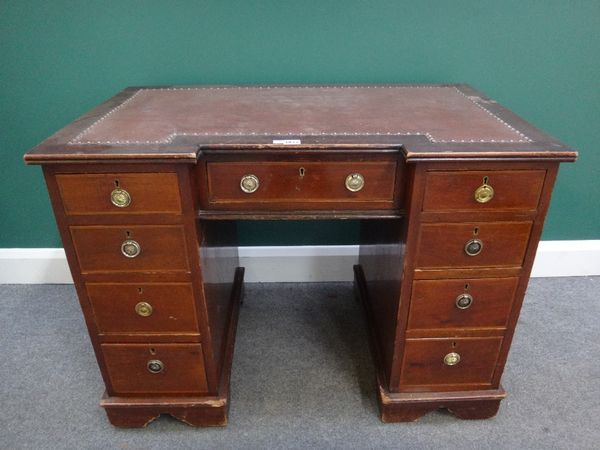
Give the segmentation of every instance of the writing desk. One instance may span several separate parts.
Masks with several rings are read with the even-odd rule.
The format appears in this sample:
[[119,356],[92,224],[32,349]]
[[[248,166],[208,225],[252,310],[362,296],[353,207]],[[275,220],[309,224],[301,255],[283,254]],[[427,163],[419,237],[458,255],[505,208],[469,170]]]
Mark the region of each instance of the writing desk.
[[24,156],[27,163],[42,165],[58,226],[106,390],[101,403],[115,426],[143,426],[164,412],[193,425],[225,425],[229,403],[229,382],[244,270],[238,266],[235,226],[236,219],[361,219],[360,262],[354,269],[356,293],[364,305],[377,372],[378,396],[383,421],[410,421],[442,406],[465,420],[494,416],[505,393],[500,383],[560,161],[575,161],[576,153],[466,85],[393,85],[389,86],[237,86],[128,88],[46,140]]

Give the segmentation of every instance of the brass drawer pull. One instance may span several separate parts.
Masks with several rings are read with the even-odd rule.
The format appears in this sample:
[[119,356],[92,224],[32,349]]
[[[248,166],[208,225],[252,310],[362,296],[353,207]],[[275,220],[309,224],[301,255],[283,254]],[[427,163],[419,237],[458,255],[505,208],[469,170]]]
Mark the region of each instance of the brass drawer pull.
[[455,304],[457,308],[462,310],[467,309],[472,306],[473,301],[473,297],[469,294],[463,293],[458,296],[455,301]]
[[145,302],[138,302],[135,307],[135,311],[139,316],[146,317],[150,316],[153,312],[153,308],[149,303]]
[[153,374],[157,374],[163,371],[164,369],[164,365],[162,361],[158,360],[151,360],[147,362],[147,368],[149,372]]
[[129,193],[125,190],[120,188],[115,188],[111,193],[110,198],[113,205],[120,208],[124,208],[129,206],[131,202],[131,197]]
[[445,355],[444,360],[443,359],[444,363],[445,364],[449,366],[453,366],[459,363],[461,358],[459,354],[454,352],[452,352]]
[[475,200],[479,203],[486,203],[490,201],[494,196],[494,190],[491,185],[488,184],[488,178],[487,176],[483,178],[483,184],[475,190],[474,195]]
[[259,187],[259,181],[258,177],[252,174],[247,174],[242,177],[240,183],[240,187],[243,192],[248,193],[252,193],[256,191]]
[[137,241],[133,240],[125,240],[121,246],[121,251],[124,256],[130,258],[134,258],[138,256],[141,252],[141,247]]
[[354,173],[347,176],[345,181],[345,185],[348,190],[352,192],[357,192],[361,190],[364,186],[365,181],[363,176],[359,173]]
[[466,242],[464,249],[465,253],[469,256],[475,256],[481,253],[481,252],[483,248],[483,243],[481,240],[477,239],[472,239]]

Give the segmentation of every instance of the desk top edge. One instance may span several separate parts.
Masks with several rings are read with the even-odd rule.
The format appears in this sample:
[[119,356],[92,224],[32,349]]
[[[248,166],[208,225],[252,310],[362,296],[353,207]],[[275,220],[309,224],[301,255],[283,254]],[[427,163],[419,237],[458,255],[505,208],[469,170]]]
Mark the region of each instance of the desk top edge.
[[[71,123],[29,151],[24,157],[26,164],[37,164],[84,162],[112,162],[117,161],[138,162],[151,161],[193,163],[197,160],[203,149],[224,148],[249,149],[254,150],[280,148],[282,152],[301,153],[309,149],[320,148],[325,149],[337,146],[349,148],[354,146],[367,152],[387,149],[392,146],[399,147],[408,161],[439,159],[548,159],[562,161],[574,161],[577,157],[577,152],[533,126],[501,105],[465,84],[388,84],[384,85],[306,85],[302,86],[280,85],[269,86],[251,85],[129,87]],[[437,140],[428,135],[416,133],[353,133],[279,134],[215,134],[203,136],[177,136],[169,142],[131,142],[89,143],[76,139],[128,102],[140,92],[155,91],[173,91],[221,92],[234,90],[253,93],[278,90],[288,94],[299,95],[303,90],[315,93],[317,89],[332,93],[360,92],[364,98],[369,99],[372,92],[387,88],[405,92],[409,89],[421,88],[426,89],[445,88],[455,90],[500,123],[505,129],[497,128],[500,133],[515,131],[517,139],[501,140]],[[274,141],[301,138],[302,145],[273,145]]]

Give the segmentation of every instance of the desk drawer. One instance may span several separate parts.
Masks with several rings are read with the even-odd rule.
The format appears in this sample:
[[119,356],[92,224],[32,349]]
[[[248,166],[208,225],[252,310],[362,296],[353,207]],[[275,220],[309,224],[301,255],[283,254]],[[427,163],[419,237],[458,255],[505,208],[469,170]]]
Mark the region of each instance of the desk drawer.
[[56,179],[66,215],[107,214],[119,214],[180,213],[181,209],[178,179],[176,173],[103,173],[101,174],[57,174]]
[[521,222],[448,223],[421,224],[416,261],[417,268],[423,269],[430,268],[467,268],[490,267],[518,267],[522,265],[532,225],[531,221]]
[[88,283],[86,287],[99,333],[198,333],[192,287],[190,283],[138,283],[134,284],[116,283]]
[[431,339],[407,339],[401,372],[401,388],[419,387],[423,390],[458,390],[465,389],[464,385],[474,385],[489,386],[494,373],[502,342],[502,337],[491,337],[487,338],[453,338]]
[[71,226],[70,231],[82,273],[97,272],[183,271],[189,271],[183,226],[175,225],[153,226],[125,226]]
[[462,279],[440,280],[417,280],[413,282],[407,332],[426,329],[502,328],[506,327],[513,301],[519,278],[515,277],[504,278]]
[[207,162],[209,205],[219,207],[245,207],[260,208],[287,207],[291,209],[300,207],[304,204],[311,208],[324,209],[340,209],[358,207],[362,209],[372,209],[391,208],[394,203],[396,168],[396,161],[342,162],[325,161],[321,162],[271,162],[259,161],[246,163],[230,162]]
[[103,344],[101,346],[111,384],[115,394],[164,394],[195,393],[199,394],[207,392],[207,382],[205,370],[203,353],[201,344]]
[[546,170],[509,170],[505,171],[431,171],[427,173],[426,184],[422,211],[486,211],[490,210],[535,211],[538,205],[545,177]]

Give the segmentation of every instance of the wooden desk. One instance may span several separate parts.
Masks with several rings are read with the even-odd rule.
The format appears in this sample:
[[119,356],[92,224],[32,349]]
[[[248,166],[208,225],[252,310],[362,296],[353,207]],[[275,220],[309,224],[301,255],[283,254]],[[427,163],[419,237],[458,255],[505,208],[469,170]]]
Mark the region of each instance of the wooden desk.
[[42,165],[56,218],[106,389],[101,404],[115,426],[143,426],[164,412],[193,425],[226,425],[229,402],[229,382],[244,270],[238,267],[235,219],[361,219],[360,263],[355,267],[356,293],[364,304],[377,371],[378,397],[383,421],[410,421],[443,406],[465,420],[494,416],[505,393],[500,383],[560,161],[574,161],[577,154],[466,85],[394,86],[308,86],[128,88],[25,154],[26,163]]

